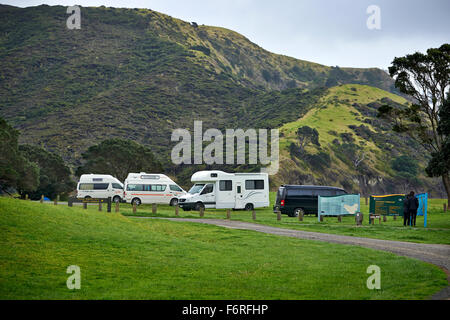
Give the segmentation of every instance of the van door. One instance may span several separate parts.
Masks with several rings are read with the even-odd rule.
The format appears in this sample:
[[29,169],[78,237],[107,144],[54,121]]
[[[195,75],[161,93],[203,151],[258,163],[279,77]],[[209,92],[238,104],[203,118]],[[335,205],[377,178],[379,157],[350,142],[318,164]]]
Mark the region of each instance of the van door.
[[[234,208],[235,206],[235,192],[233,182],[233,180],[219,180],[216,184],[216,209]],[[218,184],[218,188],[217,190],[217,186]]]
[[215,208],[216,202],[215,195],[214,184],[206,184],[200,194],[200,198],[206,208]]
[[244,192],[243,187],[241,182],[236,182],[236,187],[235,192],[236,190],[235,205],[235,209],[241,209],[245,207],[244,201],[243,198],[243,194]]

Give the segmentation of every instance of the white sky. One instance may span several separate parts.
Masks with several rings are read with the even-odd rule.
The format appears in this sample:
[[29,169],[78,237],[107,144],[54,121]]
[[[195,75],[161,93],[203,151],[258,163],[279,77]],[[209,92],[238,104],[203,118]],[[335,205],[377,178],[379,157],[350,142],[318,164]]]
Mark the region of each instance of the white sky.
[[[34,6],[42,4],[67,6],[71,5],[140,8],[148,8],[187,21],[194,21],[201,24],[225,27],[241,33],[252,41],[269,51],[327,65],[338,65],[342,67],[378,67],[386,69],[395,56],[400,56],[417,51],[425,52],[429,47],[438,47],[444,43],[450,43],[450,0],[430,0],[426,1],[414,0],[188,0],[68,0],[0,0],[0,3],[23,7]],[[370,15],[365,12],[369,5],[376,5],[380,8],[381,18],[381,30],[369,30],[365,24]]]

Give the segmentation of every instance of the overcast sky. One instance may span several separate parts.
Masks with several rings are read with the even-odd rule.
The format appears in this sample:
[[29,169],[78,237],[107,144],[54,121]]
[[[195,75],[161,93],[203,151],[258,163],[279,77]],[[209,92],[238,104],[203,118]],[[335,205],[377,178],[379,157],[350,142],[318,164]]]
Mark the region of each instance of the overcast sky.
[[[186,21],[194,21],[200,24],[219,26],[231,29],[240,33],[262,47],[272,52],[286,55],[331,66],[337,65],[343,67],[378,67],[386,69],[395,56],[400,56],[417,51],[425,52],[427,48],[436,47],[450,41],[450,0],[272,0],[94,0],[0,0],[0,3],[24,7],[46,4],[51,5],[68,5],[120,7],[152,9]],[[381,29],[369,29],[366,22],[371,14],[367,14],[367,9],[371,4],[380,7]]]

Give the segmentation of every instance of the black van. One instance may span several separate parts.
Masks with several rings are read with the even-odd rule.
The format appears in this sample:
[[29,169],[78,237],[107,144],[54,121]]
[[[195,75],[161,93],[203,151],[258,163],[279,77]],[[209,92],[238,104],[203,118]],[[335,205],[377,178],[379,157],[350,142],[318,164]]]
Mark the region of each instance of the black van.
[[343,195],[348,193],[344,189],[336,187],[307,185],[281,185],[278,190],[274,207],[274,213],[279,209],[282,214],[286,214],[292,217],[297,216],[301,213],[306,214],[315,214],[317,217],[318,211],[318,196],[330,196]]

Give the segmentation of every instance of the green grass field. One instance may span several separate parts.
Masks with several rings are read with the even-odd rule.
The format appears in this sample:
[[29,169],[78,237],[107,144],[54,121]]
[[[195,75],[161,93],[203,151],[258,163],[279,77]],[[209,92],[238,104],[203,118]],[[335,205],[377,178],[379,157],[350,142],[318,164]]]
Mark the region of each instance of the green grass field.
[[[228,229],[200,224],[175,222],[151,219],[145,220],[133,219],[114,213],[99,212],[95,206],[89,206],[88,210],[62,205],[41,204],[37,202],[0,198],[0,299],[425,299],[447,285],[445,273],[435,266],[420,261],[370,249],[268,235],[250,231]],[[81,269],[81,290],[69,290],[66,286],[66,267],[77,264]],[[381,268],[381,290],[369,290],[366,286],[368,266],[374,264]],[[173,208],[158,208],[162,213],[165,209],[168,215]],[[207,211],[208,216],[220,214]]]
[[[275,197],[275,192],[270,192],[271,204],[269,208],[260,208],[256,209],[256,220],[252,220],[252,216],[251,212],[243,211],[231,211],[231,220],[237,220],[257,223],[285,228],[345,235],[390,240],[425,243],[450,244],[450,212],[443,213],[443,203],[447,200],[441,199],[429,199],[428,207],[427,228],[424,228],[424,219],[421,215],[417,217],[415,228],[409,227],[404,227],[402,217],[398,217],[395,222],[392,217],[388,217],[386,222],[381,221],[381,225],[376,221],[375,225],[369,225],[368,217],[369,207],[365,204],[365,200],[361,198],[361,210],[365,215],[362,227],[356,227],[354,217],[349,216],[342,218],[342,222],[338,222],[336,217],[325,217],[323,222],[318,222],[317,217],[310,215],[305,216],[304,221],[300,222],[297,218],[288,217],[287,215],[282,215],[282,220],[277,222],[276,215],[272,210]],[[152,214],[152,209],[151,205],[142,205],[137,210],[137,215],[142,216],[176,217],[175,212],[173,207],[159,205],[156,216]],[[206,209],[204,218],[209,218],[226,219],[226,210]],[[180,209],[179,213],[180,217],[199,218],[199,213],[195,211],[185,212]],[[121,204],[121,213],[124,215],[133,215],[131,206],[127,204]]]

